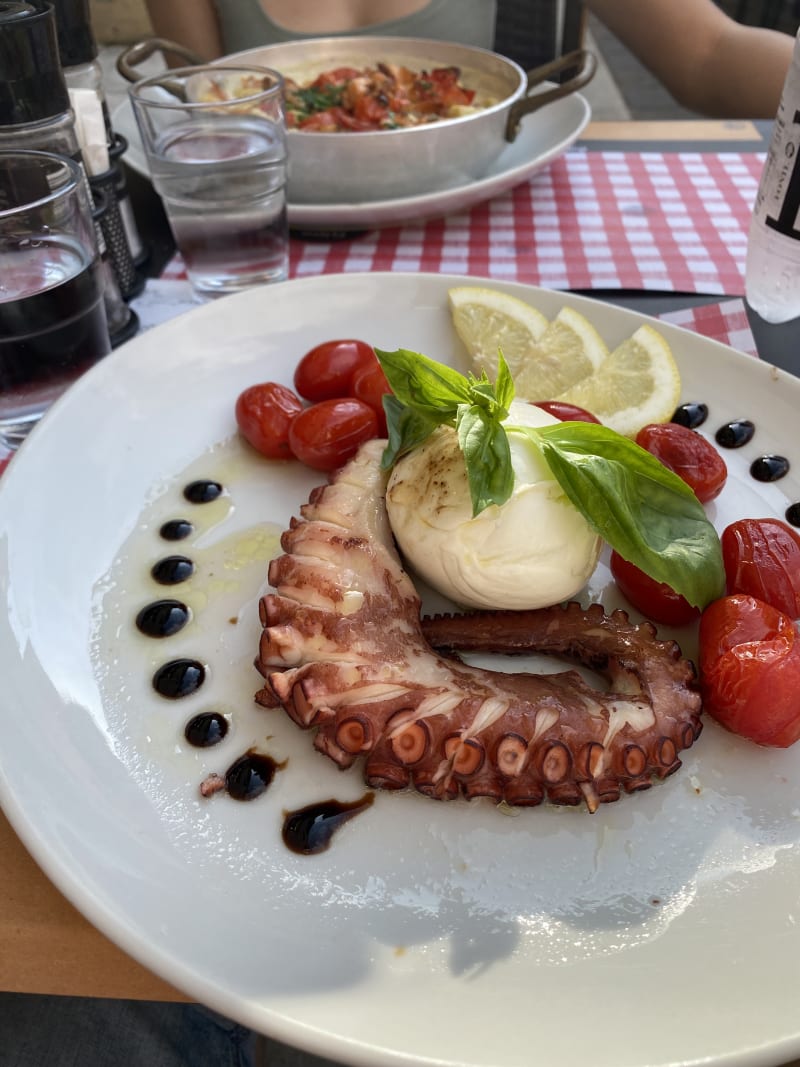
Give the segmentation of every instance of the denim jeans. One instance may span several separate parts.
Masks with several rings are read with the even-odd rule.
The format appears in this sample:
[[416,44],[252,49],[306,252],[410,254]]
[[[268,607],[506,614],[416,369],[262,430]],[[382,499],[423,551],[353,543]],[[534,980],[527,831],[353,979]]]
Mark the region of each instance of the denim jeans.
[[255,1067],[257,1038],[252,1032],[198,1005],[190,1004],[45,996],[2,993],[0,997],[0,1067],[207,1067]]
[[335,1063],[258,1035],[200,1005],[192,1004],[0,993],[0,1067],[338,1067]]

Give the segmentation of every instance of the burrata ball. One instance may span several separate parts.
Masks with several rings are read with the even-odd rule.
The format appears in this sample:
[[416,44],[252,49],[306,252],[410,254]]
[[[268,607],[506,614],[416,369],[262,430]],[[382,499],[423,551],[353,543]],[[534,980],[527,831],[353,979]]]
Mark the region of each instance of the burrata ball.
[[[565,494],[537,449],[523,435],[508,434],[515,481],[512,495],[503,506],[491,505],[474,518],[466,468],[455,430],[440,426],[422,445],[398,461],[389,478],[386,499],[389,518],[396,541],[408,564],[432,587],[461,606],[482,609],[532,609],[552,605],[575,596],[595,570],[602,542]],[[559,420],[524,400],[511,402],[507,425],[542,426]]]

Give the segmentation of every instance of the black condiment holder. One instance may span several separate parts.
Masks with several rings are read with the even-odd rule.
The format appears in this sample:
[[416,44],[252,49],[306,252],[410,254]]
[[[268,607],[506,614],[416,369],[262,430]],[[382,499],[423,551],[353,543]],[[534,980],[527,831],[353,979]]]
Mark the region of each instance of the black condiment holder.
[[145,285],[145,278],[137,269],[132,256],[129,242],[122,216],[118,196],[119,168],[115,164],[105,171],[91,176],[89,182],[94,197],[98,200],[101,193],[105,205],[98,221],[108,250],[109,261],[117,281],[123,300],[128,301],[141,293]]
[[[121,293],[109,245],[106,242],[101,251],[102,268],[105,273],[106,298],[106,309],[109,320],[108,324],[111,347],[115,348],[135,336],[140,326],[140,321],[136,312],[121,299]],[[92,219],[100,235],[105,243],[104,220],[109,210],[110,200],[101,186],[90,187],[92,206]]]

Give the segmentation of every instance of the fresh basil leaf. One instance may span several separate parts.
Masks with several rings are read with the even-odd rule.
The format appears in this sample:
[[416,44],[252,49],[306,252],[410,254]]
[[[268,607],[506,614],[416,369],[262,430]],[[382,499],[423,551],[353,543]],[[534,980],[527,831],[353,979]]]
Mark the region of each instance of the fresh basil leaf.
[[546,463],[572,503],[612,548],[655,580],[667,584],[699,609],[724,593],[725,577],[719,538],[704,509],[688,485],[643,448],[603,426],[579,422],[564,422],[537,428],[513,427],[538,443]]
[[413,408],[419,413],[427,413],[439,424],[448,422],[453,425],[459,404],[471,403],[470,384],[467,378],[454,369],[438,363],[421,354],[402,349],[392,352],[376,350],[376,354],[394,394],[399,401]]
[[507,501],[512,493],[515,479],[511,461],[508,439],[504,429],[499,420],[488,415],[481,407],[464,405],[458,410],[457,429],[459,445],[465,459],[474,517],[492,504],[501,505]]
[[393,394],[385,394],[382,401],[387,420],[388,444],[382,455],[381,468],[388,471],[398,459],[424,442],[437,427],[438,421],[428,416],[420,414],[403,404]]
[[504,418],[515,395],[515,388],[509,367],[500,350],[495,385],[498,404],[504,409]]

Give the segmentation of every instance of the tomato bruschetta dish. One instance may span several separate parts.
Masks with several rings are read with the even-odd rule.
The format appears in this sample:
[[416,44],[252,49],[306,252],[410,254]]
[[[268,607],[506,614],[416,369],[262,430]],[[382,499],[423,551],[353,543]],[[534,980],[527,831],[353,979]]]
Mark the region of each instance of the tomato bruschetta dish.
[[342,132],[388,130],[420,125],[469,113],[477,109],[474,105],[475,91],[460,85],[461,71],[455,66],[415,72],[397,64],[379,63],[374,67],[361,68],[342,67],[321,73],[305,86],[286,78],[286,118],[288,128],[310,132]]

